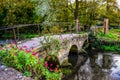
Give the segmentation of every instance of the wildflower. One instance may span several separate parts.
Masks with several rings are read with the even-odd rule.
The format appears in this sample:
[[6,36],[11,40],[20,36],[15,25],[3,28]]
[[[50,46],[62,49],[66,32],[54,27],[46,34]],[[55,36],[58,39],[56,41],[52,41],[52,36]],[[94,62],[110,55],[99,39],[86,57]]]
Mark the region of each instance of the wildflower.
[[38,52],[32,52],[32,54],[34,57],[37,53]]
[[27,46],[23,46],[23,48],[27,48]]
[[46,63],[44,64],[47,69],[48,66],[48,62],[44,62]]
[[21,50],[23,50],[22,46],[20,49]]
[[57,67],[53,70],[56,72],[58,72],[58,68]]
[[0,50],[3,50],[3,48],[0,48]]
[[16,45],[17,43],[15,40],[14,44]]
[[51,68],[48,70],[53,71],[53,69]]
[[31,52],[31,50],[27,49],[26,50],[27,53]]
[[31,47],[32,51],[34,48],[35,47]]
[[54,65],[52,64],[50,64],[50,67]]

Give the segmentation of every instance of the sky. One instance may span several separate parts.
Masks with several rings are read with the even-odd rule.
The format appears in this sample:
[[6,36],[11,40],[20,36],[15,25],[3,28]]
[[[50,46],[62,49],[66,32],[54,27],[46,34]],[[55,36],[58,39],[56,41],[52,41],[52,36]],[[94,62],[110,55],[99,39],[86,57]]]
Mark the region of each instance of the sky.
[[[120,0],[117,0],[119,7],[120,9]],[[70,0],[74,2],[76,0]]]
[[120,9],[120,0],[117,0],[119,7]]
[[120,0],[117,0],[119,4],[120,4]]

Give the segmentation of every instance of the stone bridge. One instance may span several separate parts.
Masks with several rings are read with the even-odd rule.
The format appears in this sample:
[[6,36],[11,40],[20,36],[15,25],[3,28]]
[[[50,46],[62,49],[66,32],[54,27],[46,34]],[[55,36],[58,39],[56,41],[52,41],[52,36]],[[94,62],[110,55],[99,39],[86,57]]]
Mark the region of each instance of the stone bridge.
[[[61,51],[58,51],[57,57],[59,61],[60,64],[62,64],[62,63],[68,56],[70,52],[74,52],[79,53],[79,52],[81,49],[84,43],[88,38],[88,33],[83,33],[85,34],[67,34],[57,35],[49,36],[50,38],[54,38],[60,41],[61,46],[65,47],[67,48],[63,48],[59,50]],[[41,53],[45,52],[43,51],[45,50],[41,51],[42,46],[41,41],[43,43],[47,43],[47,39],[46,41],[47,36],[45,37],[46,36],[41,36],[43,37],[33,38],[31,40],[24,42],[20,43],[22,42],[18,42],[18,46],[20,47],[25,46],[27,46],[28,49],[32,48],[36,48],[39,53],[38,57]]]

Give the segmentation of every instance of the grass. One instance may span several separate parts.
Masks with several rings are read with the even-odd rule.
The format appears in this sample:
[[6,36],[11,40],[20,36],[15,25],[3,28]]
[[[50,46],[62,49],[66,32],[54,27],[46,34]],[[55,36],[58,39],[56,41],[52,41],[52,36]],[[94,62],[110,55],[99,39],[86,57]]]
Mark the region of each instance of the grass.
[[[96,37],[97,37],[98,41],[101,41],[99,43],[102,43],[102,45],[100,47],[103,51],[116,51],[119,52],[120,51],[120,45],[119,42],[120,42],[120,29],[111,29],[111,30],[109,30],[109,32],[106,34],[103,33],[103,31],[100,31],[96,34]],[[113,43],[115,43],[113,44]],[[102,41],[102,42],[101,42]],[[118,42],[118,43],[117,42]],[[103,44],[104,43],[104,44]]]
[[110,31],[106,34],[103,33],[103,31],[99,31],[96,36],[97,36],[98,39],[108,41],[120,41],[120,29],[110,29],[112,30],[108,30]]
[[116,45],[112,46],[114,45],[105,46],[107,45],[102,45],[101,48],[102,50],[107,51],[115,51],[120,52],[120,46]]

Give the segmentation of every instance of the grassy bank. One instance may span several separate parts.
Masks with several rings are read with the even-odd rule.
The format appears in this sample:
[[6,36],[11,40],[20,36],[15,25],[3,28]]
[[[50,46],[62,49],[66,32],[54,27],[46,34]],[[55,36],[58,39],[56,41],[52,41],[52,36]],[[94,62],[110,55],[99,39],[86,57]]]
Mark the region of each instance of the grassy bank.
[[100,30],[95,34],[97,35],[95,35],[91,33],[89,37],[90,41],[89,39],[90,43],[91,46],[89,46],[93,49],[97,49],[101,51],[107,51],[120,52],[120,29],[113,29],[109,30],[110,31],[106,34],[103,34],[105,33],[101,30]]

